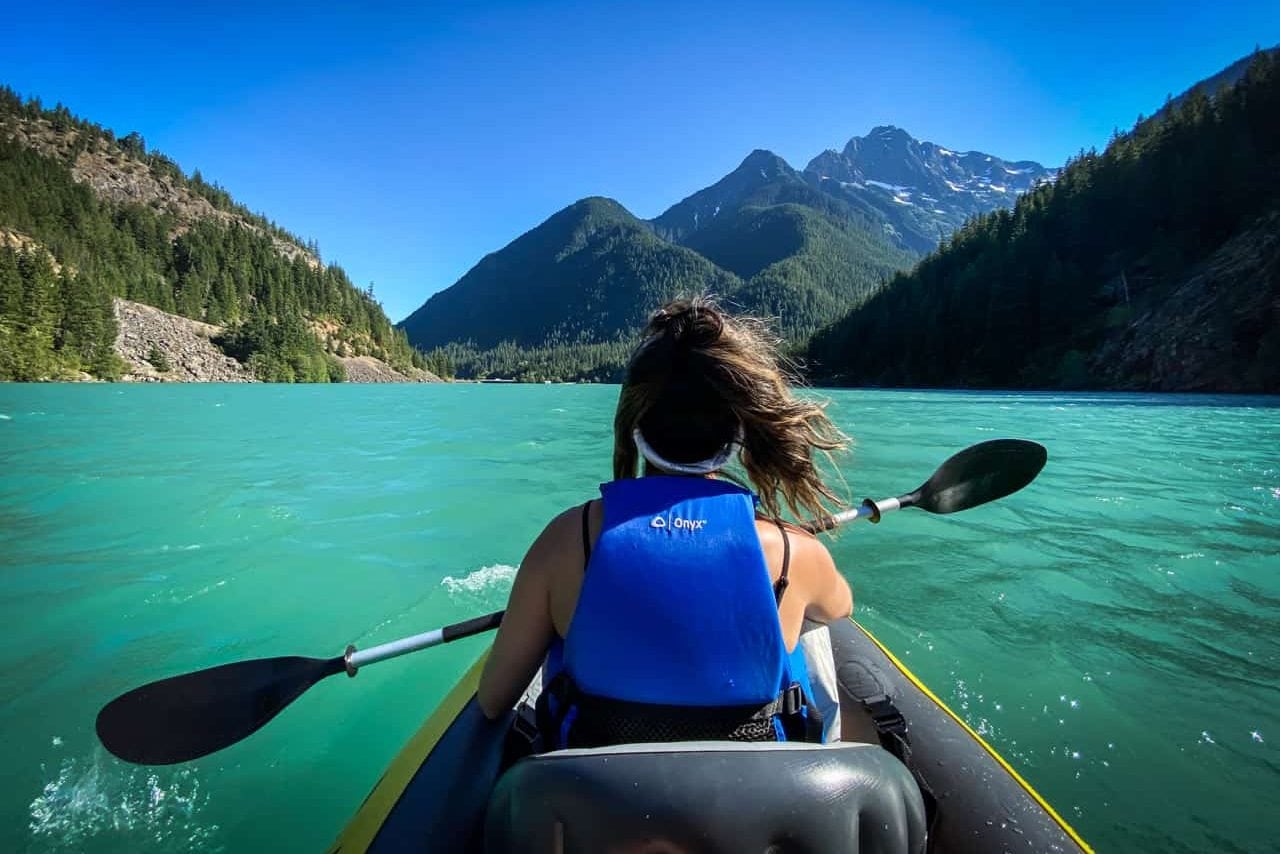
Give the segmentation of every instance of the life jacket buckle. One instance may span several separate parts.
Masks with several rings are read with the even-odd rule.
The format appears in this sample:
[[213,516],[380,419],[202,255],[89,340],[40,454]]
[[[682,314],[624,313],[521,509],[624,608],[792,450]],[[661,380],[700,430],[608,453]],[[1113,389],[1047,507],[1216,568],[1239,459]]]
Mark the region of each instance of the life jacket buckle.
[[537,723],[535,709],[522,702],[517,708],[510,726],[505,736],[501,768],[508,768],[521,758],[544,752],[544,742]]
[[532,745],[538,740],[540,733],[533,711],[526,705],[519,708],[512,722],[511,730]]
[[782,715],[791,716],[798,714],[804,707],[804,697],[802,688],[799,683],[792,683],[783,693],[781,698],[782,702],[780,711]]

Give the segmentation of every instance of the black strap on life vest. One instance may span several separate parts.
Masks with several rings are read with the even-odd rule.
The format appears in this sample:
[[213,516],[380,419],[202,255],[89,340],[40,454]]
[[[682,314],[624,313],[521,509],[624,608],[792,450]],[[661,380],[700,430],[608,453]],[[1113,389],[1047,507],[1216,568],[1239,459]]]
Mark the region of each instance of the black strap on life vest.
[[722,740],[753,742],[780,740],[773,720],[779,721],[786,740],[821,742],[823,729],[822,718],[798,683],[794,683],[767,704],[701,707],[633,702],[598,696],[580,690],[566,672],[560,672],[544,689],[537,701],[537,724],[548,748],[597,747],[628,743]]

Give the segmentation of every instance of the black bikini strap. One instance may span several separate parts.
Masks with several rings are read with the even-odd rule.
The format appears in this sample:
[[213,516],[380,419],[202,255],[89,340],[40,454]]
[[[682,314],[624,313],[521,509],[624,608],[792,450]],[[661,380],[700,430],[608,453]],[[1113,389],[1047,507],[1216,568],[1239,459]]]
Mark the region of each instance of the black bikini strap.
[[591,551],[591,546],[589,528],[589,512],[591,501],[582,504],[582,538],[584,557],[584,573],[589,562]]
[[779,578],[774,587],[776,604],[779,606],[789,582],[788,577],[790,553],[789,539],[785,527],[781,521],[774,519],[782,537],[784,550],[781,570]]

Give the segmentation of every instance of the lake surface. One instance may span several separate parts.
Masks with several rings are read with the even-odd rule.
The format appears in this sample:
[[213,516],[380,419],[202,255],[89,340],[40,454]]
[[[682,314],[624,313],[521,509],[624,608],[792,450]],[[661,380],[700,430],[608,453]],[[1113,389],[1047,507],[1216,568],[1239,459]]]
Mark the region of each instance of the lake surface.
[[[0,385],[0,743],[0,850],[41,852],[318,851],[331,841],[398,749],[484,646],[475,638],[320,683],[253,738],[184,767],[138,768],[114,760],[96,742],[92,722],[102,703],[143,681],[259,655],[338,655],[349,641],[365,647],[499,608],[526,545],[553,514],[588,497],[608,475],[615,386],[42,386]],[[913,511],[843,530],[829,545],[855,591],[856,615],[1012,762],[1100,852],[1274,851],[1280,748],[1280,400],[1204,397],[841,391],[828,393],[836,421],[858,440],[841,467],[850,497],[885,497],[913,489],[951,452],[1002,435],[1035,439],[1049,447],[1049,465],[1032,486],[995,504],[944,518]]]

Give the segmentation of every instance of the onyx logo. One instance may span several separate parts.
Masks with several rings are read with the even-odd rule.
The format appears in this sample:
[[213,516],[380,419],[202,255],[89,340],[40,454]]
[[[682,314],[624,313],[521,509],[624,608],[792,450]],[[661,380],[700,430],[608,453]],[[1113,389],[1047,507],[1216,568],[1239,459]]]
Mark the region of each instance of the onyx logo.
[[657,529],[673,528],[682,530],[697,531],[703,529],[708,522],[704,519],[700,520],[686,519],[678,516],[672,517],[669,522],[666,517],[656,516],[650,522],[651,527]]

